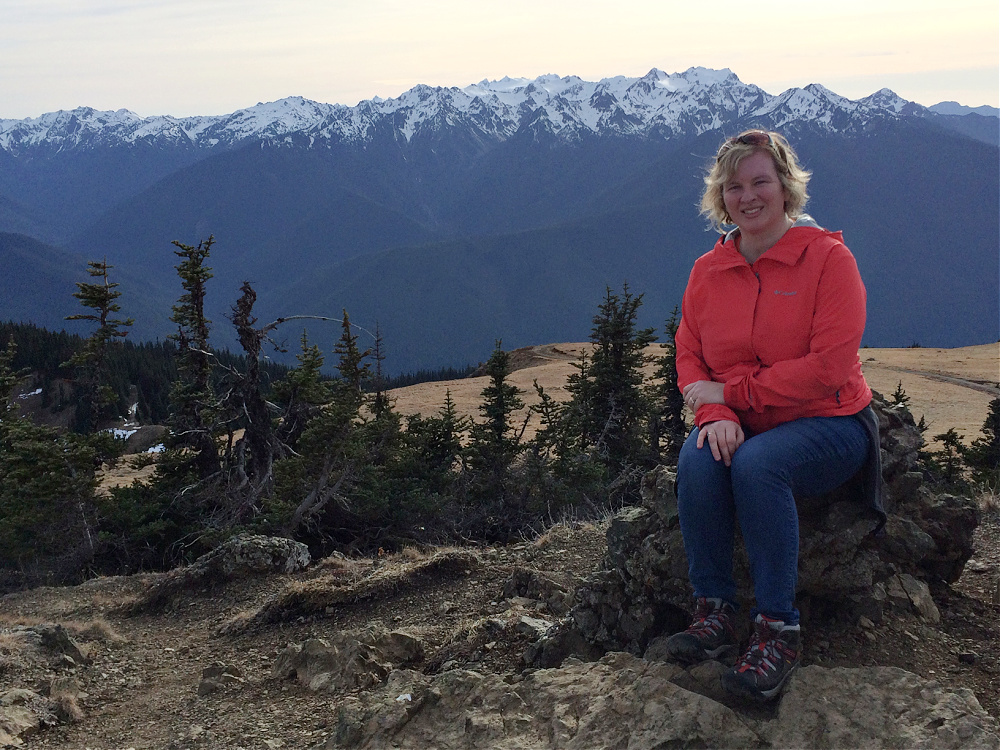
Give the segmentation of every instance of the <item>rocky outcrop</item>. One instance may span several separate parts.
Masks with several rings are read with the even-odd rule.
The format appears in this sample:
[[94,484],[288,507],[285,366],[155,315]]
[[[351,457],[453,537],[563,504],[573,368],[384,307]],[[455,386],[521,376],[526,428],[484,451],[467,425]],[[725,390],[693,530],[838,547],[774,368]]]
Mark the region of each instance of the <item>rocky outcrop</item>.
[[771,748],[838,748],[893,747],[934,750],[949,748],[1000,748],[1000,727],[982,708],[970,690],[960,689],[953,692],[904,670],[889,667],[849,669],[845,668],[825,669],[810,665],[795,675],[782,699],[775,721],[769,725],[767,734]]
[[[888,520],[882,533],[875,535],[876,520],[857,500],[857,488],[848,486],[821,498],[802,498],[799,504],[800,556],[797,602],[805,622],[834,613],[857,621],[862,616],[879,623],[886,606],[909,607],[932,622],[939,617],[926,582],[956,580],[972,553],[972,535],[978,523],[978,510],[970,498],[931,493],[917,468],[917,452],[924,442],[905,406],[888,406],[877,394],[873,404],[880,421],[884,497]],[[626,650],[640,655],[656,637],[686,627],[691,594],[674,490],[675,473],[663,466],[644,477],[641,506],[626,508],[612,520],[607,534],[608,550],[605,565],[576,591],[576,604],[558,631],[534,646],[527,657],[535,666],[552,666],[569,653],[577,653],[581,639],[605,650]],[[749,605],[754,595],[745,554],[738,543],[735,570],[741,598]]]
[[156,446],[163,443],[169,430],[165,427],[160,425],[145,425],[137,428],[130,434],[126,440],[125,453],[130,454],[143,453]]
[[573,604],[572,593],[565,586],[544,573],[528,568],[518,568],[513,571],[502,592],[503,598],[507,599],[522,598],[537,602],[539,607],[552,615],[561,616],[567,614]]
[[678,666],[647,661],[624,653],[613,653],[592,664],[569,659],[561,668],[537,670],[513,678],[455,669],[433,677],[409,670],[393,671],[382,689],[349,697],[339,704],[336,728],[325,744],[326,749],[434,748],[438,750],[509,749],[526,750],[618,748],[637,750],[674,747],[811,748],[996,748],[1000,742],[999,728],[968,690],[949,692],[906,671],[891,668],[829,669],[813,666],[803,668],[793,679],[777,712],[737,710],[676,684],[686,673]]
[[19,747],[43,730],[57,725],[82,721],[85,717],[78,703],[81,691],[75,679],[67,677],[55,677],[35,690],[19,688],[8,690],[0,694],[0,748]]
[[286,538],[244,534],[232,538],[199,558],[192,564],[169,572],[155,582],[129,609],[134,613],[156,611],[169,605],[176,595],[199,586],[212,586],[238,578],[269,573],[293,573],[303,569],[309,565],[311,558],[307,545]]
[[424,659],[423,643],[406,633],[378,628],[370,628],[363,631],[338,633],[333,639],[310,639],[301,644],[290,644],[278,656],[272,670],[272,676],[279,679],[295,678],[308,689],[335,692],[371,688],[383,682],[393,668],[413,665]]
[[81,647],[61,624],[51,623],[44,623],[32,626],[23,626],[13,628],[12,632],[16,634],[20,633],[30,642],[54,657],[56,661],[60,661],[71,666],[90,663],[90,659]]

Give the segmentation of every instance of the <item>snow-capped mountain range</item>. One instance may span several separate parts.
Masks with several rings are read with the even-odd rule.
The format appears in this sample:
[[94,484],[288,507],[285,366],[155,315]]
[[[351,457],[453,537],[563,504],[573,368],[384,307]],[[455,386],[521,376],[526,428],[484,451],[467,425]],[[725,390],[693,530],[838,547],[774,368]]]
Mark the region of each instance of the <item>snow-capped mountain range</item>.
[[790,89],[776,96],[741,80],[729,70],[698,68],[672,74],[655,69],[640,78],[618,76],[591,83],[575,76],[544,75],[533,80],[518,78],[487,80],[461,88],[418,85],[397,98],[364,100],[354,107],[320,103],[296,96],[243,109],[228,115],[179,118],[169,116],[141,117],[128,110],[100,111],[85,107],[55,112],[24,120],[0,119],[0,148],[16,155],[36,149],[56,150],[141,143],[183,145],[199,148],[230,147],[252,140],[301,142],[304,137],[311,146],[337,142],[358,143],[386,134],[408,141],[428,129],[465,125],[489,140],[503,141],[525,127],[540,127],[569,142],[591,134],[670,139],[678,135],[698,135],[740,121],[762,121],[778,129],[803,120],[816,127],[836,131],[857,131],[875,120],[905,116],[934,116],[932,110],[905,100],[886,88],[860,100],[849,100],[817,84]]
[[57,330],[75,310],[71,292],[89,258],[103,258],[114,267],[135,338],[160,338],[173,332],[169,317],[177,292],[173,240],[191,244],[215,236],[213,282],[206,303],[222,346],[238,346],[226,323],[234,293],[246,279],[254,283],[261,320],[307,313],[333,317],[346,308],[358,324],[391,332],[393,372],[483,361],[499,337],[508,347],[585,338],[593,307],[606,289],[631,280],[648,299],[646,325],[667,319],[682,295],[690,264],[714,242],[697,210],[706,165],[722,138],[752,126],[786,132],[813,176],[809,211],[825,226],[844,230],[865,279],[869,302],[866,344],[955,346],[997,340],[998,117],[948,102],[927,109],[884,89],[854,101],[815,84],[773,95],[725,70],[694,69],[588,82],[576,76],[486,80],[461,88],[417,86],[395,98],[366,100],[351,108],[292,97],[219,116],[143,118],[126,110],[104,112],[83,108],[0,122],[0,263],[12,272],[0,275],[0,319],[28,320]]

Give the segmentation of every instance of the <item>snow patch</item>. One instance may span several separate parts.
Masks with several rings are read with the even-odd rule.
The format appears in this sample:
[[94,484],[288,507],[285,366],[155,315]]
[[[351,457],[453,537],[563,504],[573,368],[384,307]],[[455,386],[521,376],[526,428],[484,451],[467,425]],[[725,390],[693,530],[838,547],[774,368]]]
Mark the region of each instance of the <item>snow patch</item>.
[[126,440],[138,431],[137,429],[109,428],[103,431],[110,433],[117,439]]

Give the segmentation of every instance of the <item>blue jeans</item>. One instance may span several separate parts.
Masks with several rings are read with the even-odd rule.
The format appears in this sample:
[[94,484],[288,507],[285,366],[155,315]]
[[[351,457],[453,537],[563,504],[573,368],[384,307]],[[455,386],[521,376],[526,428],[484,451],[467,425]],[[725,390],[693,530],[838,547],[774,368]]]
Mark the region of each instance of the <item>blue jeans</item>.
[[758,612],[790,624],[798,623],[799,613],[794,607],[799,547],[798,519],[794,495],[815,496],[834,490],[860,470],[867,457],[869,439],[863,424],[853,416],[801,418],[750,437],[734,452],[731,468],[714,459],[707,441],[701,450],[697,448],[698,427],[689,434],[678,459],[677,489],[680,524],[689,566],[689,577],[696,597],[717,597],[737,606],[737,595],[733,572],[734,528],[738,519],[749,560]]

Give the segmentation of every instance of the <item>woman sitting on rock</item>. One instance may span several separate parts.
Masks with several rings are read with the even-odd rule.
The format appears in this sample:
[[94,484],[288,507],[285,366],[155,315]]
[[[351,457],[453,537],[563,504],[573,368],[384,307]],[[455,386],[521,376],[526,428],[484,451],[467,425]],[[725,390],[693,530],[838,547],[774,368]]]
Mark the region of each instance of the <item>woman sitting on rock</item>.
[[[803,213],[809,174],[800,167],[787,141],[777,133],[751,129],[722,143],[706,180],[701,209],[717,227],[736,225],[694,264],[683,299],[681,324],[676,334],[678,382],[696,424],[680,452],[677,479],[680,522],[697,607],[691,627],[668,638],[669,653],[685,664],[738,654],[735,619],[739,603],[733,573],[734,527],[739,522],[755,586],[754,633],[748,649],[723,676],[723,686],[732,693],[761,700],[776,697],[801,659],[799,613],[795,607],[799,537],[795,496],[816,496],[836,489],[878,456],[877,428],[858,354],[865,322],[866,294],[855,260],[838,232],[828,232]],[[869,503],[881,512],[877,490]]]

